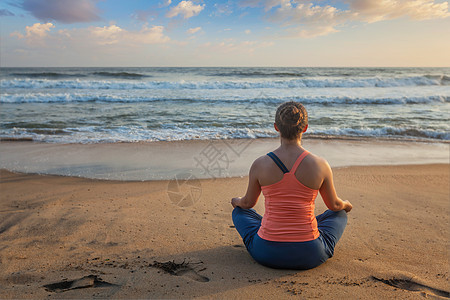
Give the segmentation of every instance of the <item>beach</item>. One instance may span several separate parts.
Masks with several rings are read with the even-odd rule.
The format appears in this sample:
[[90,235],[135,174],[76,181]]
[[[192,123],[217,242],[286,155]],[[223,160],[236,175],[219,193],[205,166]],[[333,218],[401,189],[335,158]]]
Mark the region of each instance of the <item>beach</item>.
[[[450,93],[449,68],[351,68],[215,67],[208,68],[102,67],[39,68],[0,68],[0,298],[201,298],[224,299],[260,298],[273,299],[294,297],[336,299],[445,298],[449,298],[449,180],[450,146],[449,123]],[[248,253],[231,220],[231,198],[245,195],[248,171],[254,160],[279,146],[278,134],[273,127],[276,108],[285,101],[302,101],[308,112],[308,129],[302,139],[303,148],[327,159],[333,170],[338,196],[353,203],[346,231],[336,247],[334,257],[313,270],[303,271],[270,269],[257,264]],[[322,213],[326,208],[320,196],[316,200],[316,214]],[[262,195],[254,208],[264,215],[264,199]]]
[[[232,223],[230,199],[245,194],[247,184],[247,176],[201,179],[190,177],[185,180],[105,180],[77,177],[1,171],[0,200],[0,298],[282,298],[390,298],[413,299],[424,297],[448,299],[449,283],[448,245],[449,229],[449,160],[431,163],[419,159],[427,155],[417,152],[416,164],[384,165],[371,165],[369,158],[366,165],[333,167],[336,188],[340,197],[351,201],[353,206],[344,235],[336,247],[334,257],[315,269],[304,271],[270,269],[256,263],[249,255]],[[326,208],[319,195],[316,201],[316,214],[323,212]],[[265,213],[262,195],[255,208],[260,214]],[[448,145],[444,145],[440,153],[448,153]],[[127,147],[137,147],[132,143]]]

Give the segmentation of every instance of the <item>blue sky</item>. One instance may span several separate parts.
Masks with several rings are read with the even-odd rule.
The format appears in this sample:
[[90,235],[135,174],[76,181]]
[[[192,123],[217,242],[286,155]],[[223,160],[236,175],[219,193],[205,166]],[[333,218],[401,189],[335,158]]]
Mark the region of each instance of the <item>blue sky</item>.
[[245,0],[241,1],[175,0],[27,0],[18,1],[0,0],[0,66],[345,66],[450,66],[450,14],[448,1],[430,0]]

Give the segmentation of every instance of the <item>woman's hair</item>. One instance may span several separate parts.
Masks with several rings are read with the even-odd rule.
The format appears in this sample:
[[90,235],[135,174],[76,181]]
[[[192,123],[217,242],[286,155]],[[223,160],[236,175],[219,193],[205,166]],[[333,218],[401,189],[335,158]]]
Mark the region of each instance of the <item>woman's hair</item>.
[[277,109],[275,118],[275,122],[280,132],[282,137],[291,140],[298,138],[302,133],[308,124],[308,117],[307,112],[305,108],[302,104],[298,102],[290,101],[291,102],[286,102],[280,105]]

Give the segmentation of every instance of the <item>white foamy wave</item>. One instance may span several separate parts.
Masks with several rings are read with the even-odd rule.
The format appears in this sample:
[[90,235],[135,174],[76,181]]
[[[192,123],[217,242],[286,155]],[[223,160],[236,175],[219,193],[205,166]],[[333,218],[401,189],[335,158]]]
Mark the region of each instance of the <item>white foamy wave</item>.
[[38,79],[25,79],[17,78],[9,80],[1,80],[0,84],[1,88],[52,89],[153,89],[248,89],[271,88],[332,88],[343,87],[347,88],[364,87],[389,87],[412,86],[431,86],[450,85],[450,82],[446,76],[439,77],[425,76],[414,76],[412,77],[380,77],[360,78],[356,77],[352,78],[309,78],[282,80],[270,80],[248,81],[241,80],[209,81],[149,81],[97,80],[60,80]]
[[243,128],[239,129],[233,128],[213,128],[171,129],[162,129],[157,131],[153,131],[137,127],[130,126],[128,127],[122,127],[111,130],[105,130],[99,131],[92,127],[79,128],[74,131],[66,130],[67,135],[48,135],[36,133],[31,133],[25,130],[15,130],[14,134],[0,133],[0,139],[30,140],[42,142],[59,143],[102,143],[125,142],[138,142],[143,141],[147,142],[158,141],[171,141],[225,139],[252,139],[270,137],[276,137],[276,133],[270,129],[255,129]]
[[327,96],[294,97],[290,96],[268,97],[267,96],[254,98],[250,98],[246,95],[237,93],[226,96],[221,94],[219,99],[216,95],[196,95],[195,99],[188,97],[184,94],[175,95],[171,93],[167,95],[159,93],[155,95],[140,95],[125,93],[116,94],[98,93],[37,93],[9,94],[1,94],[0,103],[56,103],[79,102],[106,102],[119,103],[152,102],[161,101],[168,102],[172,101],[197,102],[233,103],[260,103],[275,104],[293,100],[308,104],[335,105],[346,104],[363,105],[361,104],[374,105],[410,104],[445,103],[450,102],[450,96],[440,95],[436,95],[412,97],[403,97],[367,98],[344,96]]
[[304,104],[311,104],[334,105],[346,104],[361,105],[385,105],[408,104],[416,104],[439,103],[445,103],[450,102],[450,96],[437,95],[435,96],[411,97],[403,97],[381,98],[371,98],[349,97],[325,97],[303,98],[285,99],[288,100],[293,100],[301,102]]
[[320,136],[339,136],[343,137],[347,136],[352,137],[384,137],[399,138],[422,139],[450,140],[450,132],[446,131],[430,130],[425,130],[414,128],[398,128],[390,126],[379,128],[365,128],[361,129],[347,128],[331,128],[324,130],[311,130],[309,134]]
[[[95,127],[85,127],[73,129],[66,129],[63,134],[56,135],[52,134],[33,133],[25,129],[15,129],[9,132],[3,130],[0,134],[0,138],[21,140],[26,139],[43,142],[68,143],[99,143],[153,141],[171,141],[194,140],[229,139],[252,139],[272,137],[277,137],[277,133],[271,128],[226,128],[222,127],[192,128],[170,128],[155,130],[149,130],[145,128],[133,126],[124,126],[107,130],[105,129],[99,130]],[[387,126],[380,128],[344,128],[310,129],[305,135],[306,139],[308,136],[319,137],[346,137],[369,138],[381,137],[399,139],[432,140],[450,141],[450,133],[447,131],[429,130],[424,130],[416,128],[399,128]]]

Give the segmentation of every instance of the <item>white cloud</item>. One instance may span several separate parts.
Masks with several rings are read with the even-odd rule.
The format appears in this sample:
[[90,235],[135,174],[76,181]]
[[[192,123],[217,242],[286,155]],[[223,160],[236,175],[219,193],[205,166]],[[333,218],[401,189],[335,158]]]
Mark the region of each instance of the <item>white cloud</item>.
[[[287,27],[287,31],[291,37],[311,38],[313,37],[325,35],[339,31],[335,27],[345,24],[357,15],[349,10],[341,10],[329,5],[321,6],[310,3],[306,4],[302,3],[298,3],[283,0],[277,2],[280,3],[278,8],[269,15],[269,20],[277,23],[281,23]],[[271,1],[271,3],[266,3],[267,7],[273,8],[272,7],[277,1]]]
[[164,26],[157,26],[147,27],[145,24],[140,31],[136,32],[127,32],[124,36],[128,35],[128,39],[138,44],[164,44],[170,41],[169,37],[164,35]]
[[197,27],[195,28],[191,28],[187,30],[187,33],[190,34],[194,34],[200,31],[201,31],[202,28],[201,27]]
[[107,45],[121,43],[122,45],[127,44],[139,45],[140,44],[163,44],[169,42],[171,39],[163,34],[164,28],[163,26],[153,26],[149,28],[145,25],[138,31],[129,31],[121,28],[115,25],[109,25],[111,26],[97,27],[90,27],[89,30],[90,34],[94,36],[94,40],[101,45]]
[[369,23],[399,18],[405,16],[415,20],[419,20],[445,18],[450,16],[448,9],[449,5],[447,1],[438,3],[433,0],[342,0],[343,3],[349,5],[349,10],[342,10],[330,5],[323,5],[315,4],[311,1],[295,0],[245,0],[238,3],[242,7],[263,7],[266,12],[266,18],[272,22],[279,23],[286,27],[286,31],[293,37],[308,37],[321,36],[340,31],[336,28],[356,21]]
[[450,16],[448,9],[448,2],[437,3],[433,0],[399,0],[395,1],[391,0],[349,0],[350,9],[357,13],[362,20],[369,22],[375,22],[383,20],[387,20],[407,16],[415,20],[420,20],[446,18]]
[[311,3],[307,4],[297,4],[296,6],[288,5],[283,5],[275,11],[275,13],[269,19],[276,22],[281,22],[287,25],[303,24],[308,25],[318,24],[323,27],[326,24],[336,25],[346,21],[351,16],[349,11],[341,11],[334,7],[327,5],[323,7]]
[[11,33],[11,36],[15,36],[19,38],[20,39],[27,39],[27,42],[32,43],[39,41],[48,36],[48,32],[53,28],[56,27],[51,23],[47,23],[43,24],[39,23],[36,23],[31,26],[26,26],[25,29],[25,35],[19,32],[15,32]]
[[196,5],[191,1],[182,1],[176,6],[171,8],[169,12],[165,15],[169,18],[171,18],[175,17],[179,15],[183,15],[183,19],[187,19],[197,15],[204,9],[204,5]]
[[113,25],[101,27],[78,28],[69,30],[68,29],[60,30],[53,34],[48,34],[51,28],[56,27],[51,23],[43,24],[37,23],[32,26],[27,26],[25,35],[15,31],[12,35],[22,39],[26,39],[27,43],[39,46],[46,42],[51,41],[54,46],[60,45],[63,49],[66,45],[71,45],[75,47],[80,43],[84,46],[107,45],[137,46],[147,44],[164,44],[170,42],[170,38],[164,34],[164,26],[155,26],[149,27],[145,25],[138,31],[131,31],[121,28],[117,25]]
[[103,44],[114,44],[119,42],[119,39],[121,34],[124,30],[119,27],[115,25],[109,25],[111,26],[97,27],[92,27],[89,29],[91,33],[98,42],[98,43]]

